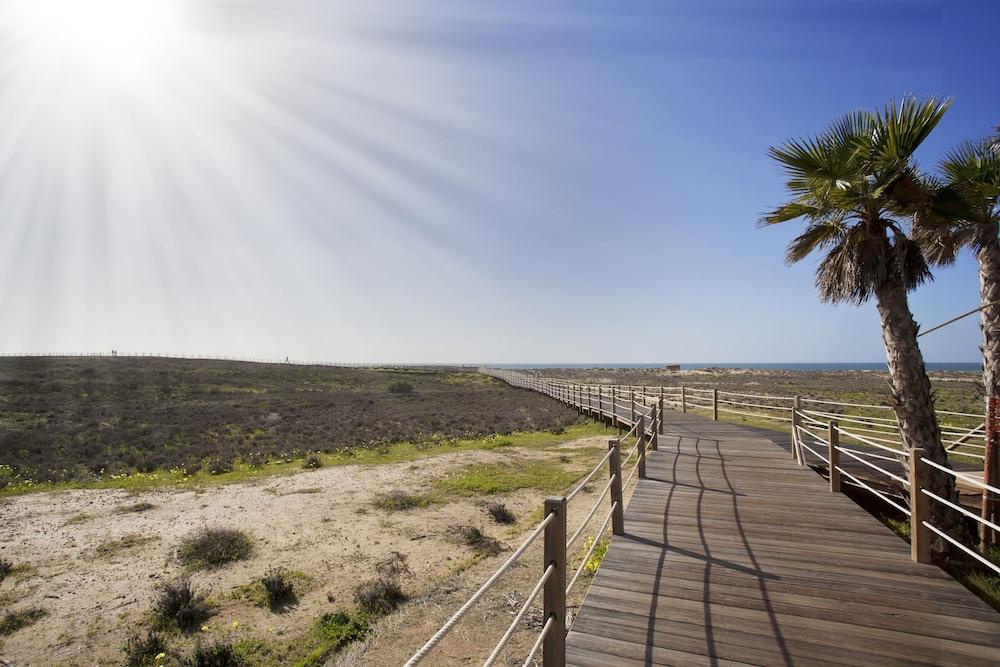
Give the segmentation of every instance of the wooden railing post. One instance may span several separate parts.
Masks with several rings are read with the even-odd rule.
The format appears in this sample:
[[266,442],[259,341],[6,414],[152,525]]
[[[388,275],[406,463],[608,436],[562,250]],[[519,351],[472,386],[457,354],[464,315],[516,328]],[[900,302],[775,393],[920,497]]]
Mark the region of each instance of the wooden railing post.
[[920,448],[914,448],[910,450],[909,464],[910,498],[910,514],[911,559],[919,563],[931,563],[930,532],[922,523],[929,520],[929,499],[921,490],[927,485],[929,468],[922,460],[925,451]]
[[615,386],[611,386],[611,399],[612,407],[611,405],[612,417],[612,426],[619,429],[619,435],[621,435],[621,431],[620,427],[617,413],[616,400],[616,390]]
[[681,393],[682,413],[685,414],[687,413],[686,388],[686,387],[682,385],[681,388]]
[[617,503],[613,512],[612,519],[612,529],[614,535],[624,535],[623,508],[623,498],[621,468],[621,458],[620,441],[612,438],[609,442],[609,447],[612,451],[609,461],[609,475],[611,479],[611,500],[612,504]]
[[[657,434],[663,434],[664,414],[664,397],[661,395],[658,402],[657,411],[658,420],[657,425]],[[658,440],[656,444],[658,445]]]
[[646,478],[646,423],[644,414],[638,417],[637,439],[638,459],[638,474],[640,479]]
[[712,400],[713,404],[713,419],[718,422],[719,419],[719,412],[718,393],[718,389],[713,389],[713,396]]
[[794,399],[792,413],[792,430],[791,453],[792,457],[796,462],[801,463],[801,451],[799,446],[800,430],[801,423],[800,406],[800,396],[795,396]]
[[629,392],[630,400],[630,413],[631,425],[634,426],[636,422],[635,396],[634,389],[630,388]]
[[544,555],[543,572],[551,565],[555,564],[555,569],[544,585],[543,598],[544,619],[553,618],[553,626],[544,639],[543,650],[543,667],[564,667],[566,654],[565,644],[566,632],[566,557],[567,521],[566,517],[567,499],[563,497],[550,497],[545,500],[544,507],[545,515],[554,514],[556,518],[546,526],[544,536]]
[[659,427],[658,418],[660,415],[657,405],[653,405],[651,408],[650,416],[651,422],[650,450],[654,451],[658,450],[658,435]]
[[828,448],[829,470],[829,482],[831,492],[841,492],[841,474],[838,469],[840,461],[839,440],[838,422],[835,420],[831,420],[828,425]]

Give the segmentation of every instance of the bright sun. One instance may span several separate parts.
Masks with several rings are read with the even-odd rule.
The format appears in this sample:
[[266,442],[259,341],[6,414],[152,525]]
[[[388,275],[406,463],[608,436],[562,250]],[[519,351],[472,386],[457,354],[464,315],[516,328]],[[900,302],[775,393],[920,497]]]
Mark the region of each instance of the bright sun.
[[60,65],[81,69],[86,73],[103,77],[126,77],[149,74],[150,70],[162,64],[177,46],[181,36],[181,0],[11,0],[9,17],[13,33],[20,36],[23,45],[38,55]]

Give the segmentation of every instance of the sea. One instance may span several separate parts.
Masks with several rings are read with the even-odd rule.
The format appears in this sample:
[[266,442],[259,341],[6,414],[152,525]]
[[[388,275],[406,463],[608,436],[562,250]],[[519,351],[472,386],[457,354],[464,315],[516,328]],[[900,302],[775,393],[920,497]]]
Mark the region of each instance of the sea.
[[[775,362],[771,363],[751,362],[699,362],[697,363],[679,363],[681,370],[692,370],[705,368],[754,369],[774,370],[817,371],[887,370],[886,362],[823,362],[795,363]],[[579,368],[655,369],[670,365],[662,362],[640,363],[591,362],[593,363],[504,363],[486,364],[494,368],[521,369],[564,368],[570,369]],[[929,371],[974,372],[981,372],[981,362],[927,362],[926,366]]]

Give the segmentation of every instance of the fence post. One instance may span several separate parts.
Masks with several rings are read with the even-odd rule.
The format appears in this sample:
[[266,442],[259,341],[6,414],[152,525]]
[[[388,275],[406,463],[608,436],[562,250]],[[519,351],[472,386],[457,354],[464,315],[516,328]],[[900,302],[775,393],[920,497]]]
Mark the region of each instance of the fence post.
[[646,424],[644,415],[638,416],[637,440],[638,456],[638,474],[640,479],[646,478]]
[[829,482],[831,492],[841,492],[841,474],[838,468],[840,460],[839,439],[838,422],[835,420],[831,420],[828,425],[828,448],[829,470]]
[[801,452],[798,444],[799,442],[801,421],[800,408],[801,404],[800,397],[796,395],[793,402],[792,419],[792,429],[791,454],[794,461],[801,464]]
[[713,389],[713,419],[717,422],[719,419],[718,389]]
[[635,397],[635,391],[630,386],[629,394],[630,398],[630,402],[631,410],[630,408],[631,425],[634,426],[636,422]]
[[611,386],[611,398],[612,426],[618,428],[619,428],[619,436],[621,433],[618,420],[616,402],[616,390],[615,386]]
[[611,480],[611,498],[612,504],[616,504],[612,516],[612,529],[614,535],[624,535],[622,478],[621,477],[621,460],[620,441],[612,438],[609,442],[609,449],[613,450],[609,460],[609,472]]
[[911,448],[910,453],[909,468],[911,524],[911,556],[914,561],[920,563],[931,563],[930,532],[922,523],[929,520],[929,498],[921,492],[928,480],[928,466],[921,461],[925,451],[921,448]]
[[[657,411],[658,420],[657,429],[657,434],[663,434],[664,414],[664,397],[661,395],[658,402]],[[658,440],[656,444],[658,445]]]
[[650,439],[650,449],[654,451],[658,450],[658,432],[659,428],[658,419],[659,413],[657,405],[651,406],[650,419],[651,432]]
[[543,646],[543,667],[563,667],[565,663],[566,611],[566,544],[567,524],[566,515],[567,499],[563,497],[550,497],[545,500],[544,509],[546,516],[555,513],[555,519],[546,526],[544,537],[544,557],[543,572],[553,563],[556,568],[544,585],[543,599],[544,617],[553,619],[553,626],[545,638]]
[[687,413],[686,388],[686,387],[682,385],[681,388],[681,393],[682,413],[685,414]]

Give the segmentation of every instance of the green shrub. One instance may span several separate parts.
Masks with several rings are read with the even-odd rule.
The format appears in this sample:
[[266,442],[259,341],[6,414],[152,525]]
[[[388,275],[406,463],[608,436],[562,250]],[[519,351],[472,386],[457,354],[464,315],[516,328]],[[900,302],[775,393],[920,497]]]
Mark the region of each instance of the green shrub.
[[395,394],[409,394],[413,393],[414,389],[413,385],[405,381],[398,381],[388,385],[388,392]]
[[47,616],[48,612],[44,609],[36,607],[32,607],[16,611],[10,611],[0,618],[0,636],[8,635],[28,626],[32,625],[42,618]]
[[304,659],[297,662],[295,667],[317,667],[324,664],[327,656],[332,653],[355,641],[362,639],[371,632],[366,613],[359,611],[339,611],[323,615],[316,624],[315,632],[320,644]]
[[288,604],[293,602],[297,599],[294,590],[294,585],[287,571],[279,567],[269,569],[261,579],[261,584],[266,592],[268,604],[273,607]]
[[181,630],[191,630],[197,627],[205,620],[211,616],[211,608],[203,595],[196,593],[188,580],[184,578],[179,580],[163,584],[160,589],[160,594],[154,606],[154,616],[161,627],[175,627]]
[[381,576],[359,585],[354,592],[354,601],[362,612],[372,615],[384,615],[390,613],[408,599],[395,577]]
[[504,503],[497,501],[490,501],[486,506],[487,511],[496,523],[507,525],[516,523],[516,516],[508,509]]
[[430,505],[432,501],[428,497],[409,493],[399,490],[395,490],[388,493],[377,496],[374,503],[376,507],[388,511],[403,511],[420,507],[426,507]]
[[161,635],[154,631],[144,636],[138,634],[134,634],[128,637],[122,647],[125,657],[123,667],[154,667],[156,663],[156,656],[167,651],[167,643]]
[[248,664],[233,648],[231,644],[223,642],[217,642],[206,645],[199,642],[196,646],[192,654],[181,661],[182,667],[244,667]]
[[178,557],[182,564],[193,570],[216,568],[228,563],[249,558],[253,552],[253,541],[250,536],[240,530],[217,528],[203,528],[183,541],[178,550]]
[[0,583],[14,570],[14,566],[12,562],[6,559],[0,558]]
[[303,461],[303,468],[308,469],[317,469],[323,467],[323,461],[320,455],[313,453],[306,456]]

